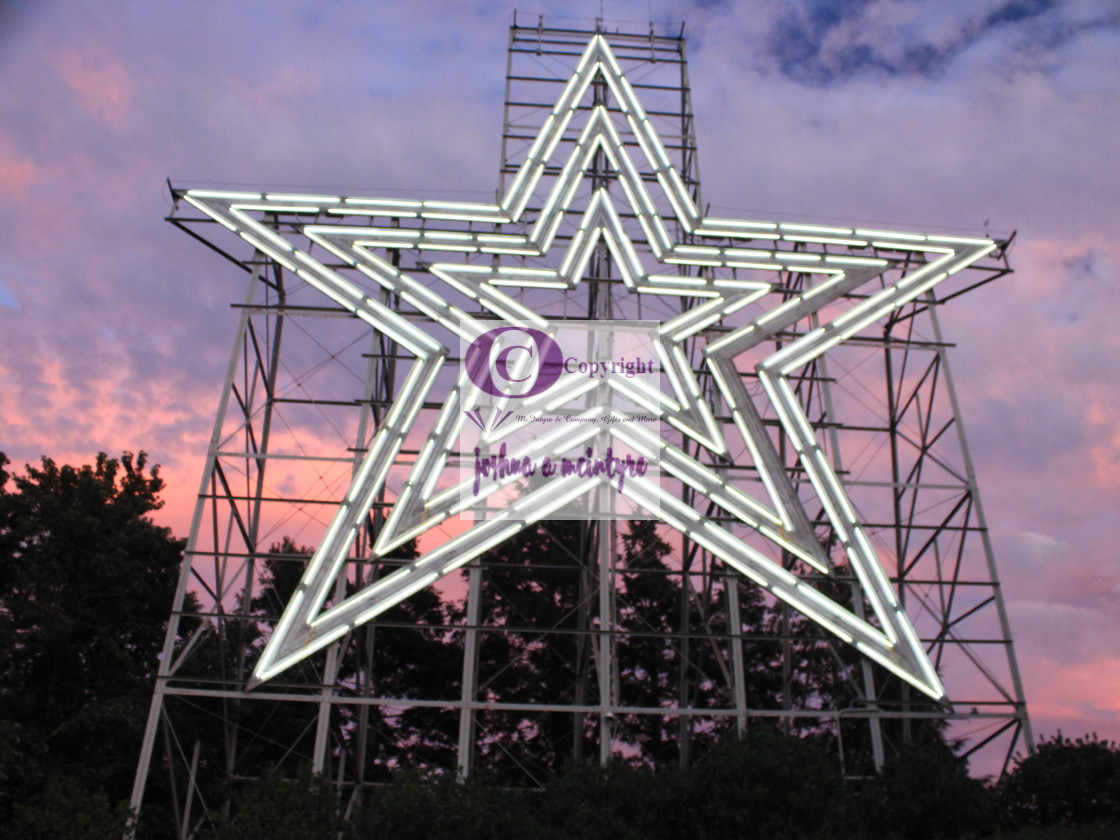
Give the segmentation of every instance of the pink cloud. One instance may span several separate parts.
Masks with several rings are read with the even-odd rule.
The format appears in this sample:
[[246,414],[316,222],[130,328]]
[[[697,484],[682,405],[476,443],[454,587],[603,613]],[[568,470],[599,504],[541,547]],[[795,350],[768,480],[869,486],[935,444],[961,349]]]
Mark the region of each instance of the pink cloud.
[[52,62],[55,71],[66,85],[78,98],[81,107],[91,115],[118,131],[122,129],[132,100],[132,84],[127,67],[122,59],[101,47],[91,47],[83,49],[69,48],[56,54]]
[[36,170],[34,164],[28,161],[16,160],[6,160],[0,157],[0,191],[10,196],[22,195],[35,178]]
[[1028,692],[1029,708],[1036,735],[1051,735],[1060,729],[1071,736],[1091,731],[1109,740],[1120,740],[1120,659],[1114,655],[1104,655],[1074,662],[1064,659],[1034,658],[1024,663],[1024,678]]

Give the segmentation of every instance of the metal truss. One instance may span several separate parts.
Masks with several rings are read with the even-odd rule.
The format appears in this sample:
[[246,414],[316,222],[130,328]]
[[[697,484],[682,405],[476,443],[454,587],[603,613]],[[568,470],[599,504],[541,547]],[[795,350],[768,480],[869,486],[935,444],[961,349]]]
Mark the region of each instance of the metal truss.
[[[847,775],[872,773],[900,744],[938,732],[962,741],[965,754],[996,754],[996,771],[1032,739],[1011,636],[938,318],[940,304],[1008,274],[1007,242],[933,293],[925,293],[796,372],[791,386],[834,470],[863,520],[899,599],[946,687],[947,702],[930,699],[719,562],[703,545],[661,524],[640,535],[624,521],[544,523],[528,537],[475,559],[458,575],[388,611],[272,680],[249,690],[254,663],[401,385],[412,357],[396,342],[314,292],[296,271],[215,224],[172,186],[176,206],[169,221],[236,265],[248,288],[213,431],[140,759],[133,802],[139,809],[148,786],[165,794],[181,837],[189,837],[224,805],[230,782],[256,777],[266,765],[307,762],[339,783],[351,802],[401,768],[464,775],[482,770],[512,784],[544,784],[566,759],[683,764],[719,736],[771,719],[790,731],[830,736]],[[510,32],[499,197],[513,180],[593,33],[514,22]],[[696,207],[703,206],[683,35],[607,33],[600,28],[656,129]],[[592,253],[577,291],[520,288],[517,300],[553,318],[666,320],[696,305],[696,299],[672,295],[657,305],[625,293],[616,254],[602,242]],[[798,572],[862,616],[868,603],[773,407],[761,417],[833,570]],[[337,600],[400,567],[409,556],[383,557],[371,550],[392,508],[399,478],[371,509],[351,548],[334,594]],[[759,470],[744,447],[718,457],[680,433],[674,445],[729,479],[762,487]],[[720,425],[734,429],[728,405],[703,363],[703,346],[727,328],[716,324],[690,346],[689,361]],[[588,168],[574,203],[605,190],[623,199],[615,164],[600,150]],[[594,81],[559,149],[571,149],[596,105],[619,117],[607,84]],[[442,404],[424,403],[391,477],[413,464]],[[275,235],[298,239],[309,212],[296,206],[258,215]],[[776,292],[792,302],[813,283],[812,275],[788,264],[770,273]],[[705,494],[679,481],[677,498],[706,520],[726,521],[729,513]],[[386,247],[383,258],[404,273],[429,276],[432,254]],[[808,314],[773,336],[765,353],[791,344],[820,325]],[[431,320],[396,293],[381,288],[379,302],[413,322]],[[906,271],[911,256],[888,245],[859,252],[891,261],[886,275]],[[637,214],[623,210],[619,218],[637,245],[644,237]],[[740,381],[751,395],[763,394],[756,372],[744,363]],[[403,231],[424,231],[426,221],[399,215],[391,222]],[[327,253],[320,258],[334,271],[354,275],[353,267]],[[566,218],[555,235],[563,246],[579,234]],[[455,536],[451,524],[420,539],[430,542]],[[637,151],[642,139],[621,127],[622,144]],[[705,276],[708,267],[680,265],[680,277]],[[779,552],[774,561],[799,570],[798,556]],[[542,183],[562,177],[561,167],[548,163]],[[529,199],[530,222],[543,201],[540,190]],[[674,216],[666,195],[658,192],[659,211]],[[677,242],[700,241],[678,225]],[[853,292],[840,302],[858,304],[867,294]],[[643,170],[642,182],[657,185],[657,173]],[[514,222],[494,235],[521,233]]]

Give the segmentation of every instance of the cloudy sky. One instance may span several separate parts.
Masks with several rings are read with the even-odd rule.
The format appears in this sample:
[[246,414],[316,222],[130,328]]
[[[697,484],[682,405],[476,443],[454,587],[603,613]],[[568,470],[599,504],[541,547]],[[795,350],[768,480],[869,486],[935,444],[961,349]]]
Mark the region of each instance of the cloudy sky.
[[[950,304],[942,323],[957,347],[952,361],[1008,602],[1036,732],[1120,736],[1120,514],[1120,341],[1118,337],[1120,250],[1120,6],[1113,0],[960,0],[810,0],[764,3],[741,0],[572,0],[520,3],[518,19],[592,28],[601,6],[610,26],[686,28],[705,198],[719,214],[889,225],[893,228],[1018,235],[1010,257],[1016,273]],[[501,2],[346,0],[88,0],[0,0],[0,446],[18,466],[47,454],[61,461],[87,462],[99,451],[148,450],[169,483],[162,521],[184,537],[236,321],[228,303],[240,297],[242,280],[206,250],[162,221],[171,208],[166,178],[180,185],[327,187],[359,194],[488,199],[497,183],[506,43],[514,5]]]

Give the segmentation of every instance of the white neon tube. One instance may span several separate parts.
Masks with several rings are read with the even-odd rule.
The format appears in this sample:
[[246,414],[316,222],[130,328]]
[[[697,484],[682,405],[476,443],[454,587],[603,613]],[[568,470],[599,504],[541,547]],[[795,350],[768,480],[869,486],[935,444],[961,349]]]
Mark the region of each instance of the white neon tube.
[[269,201],[276,202],[295,202],[323,204],[336,204],[341,202],[340,197],[334,196],[303,195],[289,194],[268,194],[264,197]]

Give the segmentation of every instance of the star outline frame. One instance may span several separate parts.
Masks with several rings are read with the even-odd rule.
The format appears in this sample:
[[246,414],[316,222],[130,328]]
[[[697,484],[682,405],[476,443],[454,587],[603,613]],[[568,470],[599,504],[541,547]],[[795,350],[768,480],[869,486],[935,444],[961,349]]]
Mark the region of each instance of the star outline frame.
[[[596,34],[500,204],[490,204],[195,190],[182,194],[187,201],[349,311],[397,341],[416,357],[397,400],[371,441],[346,497],[258,663],[250,687],[258,685],[522,529],[500,519],[479,526],[469,554],[450,559],[457,537],[324,613],[319,612],[345,559],[353,533],[372,501],[426,392],[448,358],[448,349],[246,212],[253,210],[346,214],[368,210],[369,214],[502,224],[519,219],[591,80],[601,74],[623,107],[624,116],[674,210],[675,222],[693,238],[748,239],[772,229],[791,241],[827,241],[936,255],[853,307],[771,355],[756,371],[841,541],[882,629],[858,618],[765,557],[739,557],[718,535],[690,529],[688,514],[670,504],[665,520],[681,533],[689,534],[722,560],[937,701],[945,692],[893,591],[867,535],[789,383],[787,375],[997,248],[995,240],[702,217],[604,39]],[[655,258],[666,264],[764,270],[827,267],[829,277],[703,350],[704,362],[728,405],[741,409],[731,417],[757,464],[779,516],[764,537],[794,543],[808,563],[821,559],[809,523],[734,364],[734,358],[898,265],[893,260],[830,256],[817,267],[790,252],[675,243],[633,166],[606,110],[594,110],[529,234],[470,234],[452,247],[422,231],[411,241],[393,240],[387,229],[309,223],[300,232],[384,287],[411,296],[410,303],[433,320],[470,324],[473,319],[371,253],[370,246],[459,251],[468,245],[481,255],[542,256],[548,251],[591,155],[600,148],[609,154]],[[673,335],[681,342],[724,315],[716,303],[747,298],[766,283],[745,289],[716,288],[717,279],[675,287],[670,280],[655,288],[645,272],[640,282],[632,267],[622,278],[633,291],[709,298],[711,321],[695,318]],[[588,229],[607,240],[619,263],[626,266],[628,239],[604,190]],[[531,320],[537,315],[477,276],[466,284],[497,317]],[[577,277],[579,260],[574,242],[559,273],[506,272],[505,285],[547,288],[565,273]],[[758,510],[734,498],[713,471],[700,482],[692,463],[675,467],[739,513]],[[433,263],[429,272],[463,285],[463,265]],[[635,499],[648,498],[649,488],[635,482]],[[650,446],[637,435],[631,443]]]

